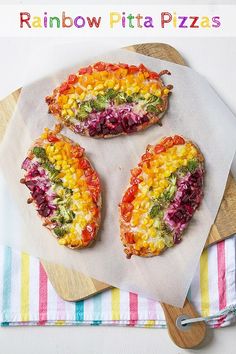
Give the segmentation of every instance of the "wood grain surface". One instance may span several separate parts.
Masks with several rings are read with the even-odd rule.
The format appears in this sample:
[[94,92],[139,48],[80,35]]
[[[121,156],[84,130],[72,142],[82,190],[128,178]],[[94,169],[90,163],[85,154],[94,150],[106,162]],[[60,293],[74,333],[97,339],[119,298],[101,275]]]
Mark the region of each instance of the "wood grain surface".
[[[88,277],[77,271],[71,270],[59,265],[54,264],[45,261],[41,261],[53,286],[59,295],[64,299],[68,301],[75,301],[83,299],[110,288],[111,286],[92,278]],[[214,224],[211,229],[206,243],[206,247],[210,245],[226,238],[236,233],[236,184],[232,176],[229,176],[223,199],[221,204]],[[198,316],[197,315],[192,305],[186,300],[184,307],[180,309],[166,304],[162,304],[166,316],[169,332],[171,337],[177,345],[183,348],[191,348],[199,344],[204,338],[206,329],[204,323],[190,325],[188,330],[183,332],[177,329],[175,324],[176,318],[184,313],[194,317]],[[146,55],[162,59],[182,65],[187,65],[179,52],[174,48],[166,44],[150,43],[148,44],[141,44],[128,47],[127,49]],[[0,139],[2,139],[8,122],[14,111],[20,93],[19,89],[0,102]]]
[[182,348],[188,349],[190,348],[194,348],[201,344],[205,337],[207,328],[205,322],[198,322],[187,326],[183,329],[179,329],[177,325],[177,320],[182,317],[194,318],[198,316],[195,309],[191,303],[186,299],[185,303],[183,308],[179,308],[169,305],[163,303],[161,304],[164,311],[165,316],[167,324],[168,333],[175,344]]

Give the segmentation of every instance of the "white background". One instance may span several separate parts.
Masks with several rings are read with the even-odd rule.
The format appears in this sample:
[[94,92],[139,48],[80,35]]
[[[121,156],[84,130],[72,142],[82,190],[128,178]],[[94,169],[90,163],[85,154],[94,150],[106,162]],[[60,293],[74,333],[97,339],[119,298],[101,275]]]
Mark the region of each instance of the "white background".
[[[0,328],[0,353],[13,354],[17,353],[22,354],[72,354],[76,353],[93,354],[119,354],[173,354],[186,353],[231,354],[235,353],[235,335],[236,325],[227,328],[209,331],[205,345],[198,350],[181,350],[174,345],[169,338],[166,330],[123,328],[82,327],[52,328]],[[235,65],[236,61],[236,38],[208,39],[201,38],[189,39],[165,38],[165,42],[169,43],[179,50],[190,66],[205,76],[236,115],[235,85],[236,79]],[[62,66],[65,53],[56,53],[53,49],[53,45],[62,44],[62,39],[16,39],[0,39],[1,55],[0,76],[1,80],[0,97],[6,95],[16,88],[30,81]],[[104,40],[102,44],[96,41],[97,46],[102,50],[110,49],[140,42],[138,38],[131,39],[117,38],[116,41]],[[236,1],[188,1],[168,0],[167,4],[198,4],[214,3],[223,4],[236,4]],[[129,0],[130,4],[162,4],[165,2],[157,1]],[[0,4],[9,3],[17,3],[34,4],[47,3],[43,1],[11,1],[0,1]],[[128,1],[118,1],[110,0],[109,4],[124,4]],[[67,3],[81,4],[84,2],[71,0]],[[87,0],[83,3],[91,4],[99,2]],[[151,42],[154,38],[145,38],[145,42]],[[164,40],[157,37],[155,42],[160,42]],[[77,40],[75,45],[81,45],[81,40]],[[65,38],[65,43],[73,41]],[[76,58],[72,59],[71,63],[76,63]],[[100,1],[100,3],[108,3],[108,1]],[[236,173],[236,162],[234,169]],[[64,1],[57,1],[58,4]]]

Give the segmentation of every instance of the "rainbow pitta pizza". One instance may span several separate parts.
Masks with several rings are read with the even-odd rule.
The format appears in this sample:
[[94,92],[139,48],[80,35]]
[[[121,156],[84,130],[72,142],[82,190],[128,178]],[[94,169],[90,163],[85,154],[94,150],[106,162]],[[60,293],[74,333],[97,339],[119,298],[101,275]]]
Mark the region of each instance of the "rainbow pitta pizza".
[[148,146],[137,167],[132,169],[129,185],[123,196],[122,200],[119,206],[120,210],[120,222],[121,240],[124,246],[124,250],[128,259],[133,255],[146,257],[155,256],[160,254],[167,249],[177,244],[181,241],[183,233],[200,204],[203,197],[204,159],[198,147],[190,141],[180,136],[176,135],[164,138],[157,144]]
[[165,70],[159,73],[151,71],[142,64],[138,66],[119,63],[117,64],[100,62],[80,69],[75,74],[71,74],[59,87],[55,88],[52,94],[46,97],[46,101],[48,105],[49,113],[53,114],[61,123],[67,126],[74,132],[83,135],[98,138],[107,138],[117,136],[123,134],[130,134],[144,129],[156,123],[160,123],[162,117],[166,111],[168,106],[168,97],[171,91],[173,85],[165,85],[162,79],[163,74],[171,75],[169,71]]
[[20,181],[27,186],[31,195],[27,202],[33,203],[39,215],[43,221],[43,225],[48,228],[51,232],[58,240],[59,244],[75,249],[88,247],[94,241],[99,228],[100,220],[101,198],[101,189],[98,175],[86,156],[83,148],[58,132],[58,130],[52,131],[45,129],[45,132],[33,144],[29,150],[27,156],[22,165],[25,172],[24,177]]

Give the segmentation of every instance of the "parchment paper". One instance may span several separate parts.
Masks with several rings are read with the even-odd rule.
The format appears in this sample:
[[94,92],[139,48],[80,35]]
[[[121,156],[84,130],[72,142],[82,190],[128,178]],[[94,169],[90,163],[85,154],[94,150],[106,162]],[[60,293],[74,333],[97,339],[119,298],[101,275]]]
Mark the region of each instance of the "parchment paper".
[[[1,170],[8,184],[9,191],[17,202],[22,216],[22,227],[18,235],[2,231],[0,238],[1,243],[23,250],[35,256],[76,269],[88,275],[117,287],[142,294],[148,297],[178,306],[182,306],[206,239],[217,212],[223,193],[236,146],[236,119],[203,77],[189,68],[122,50],[107,53],[102,56],[78,63],[78,66],[66,69],[49,78],[45,78],[23,89],[18,104],[17,109],[10,123],[0,150],[0,162]],[[88,155],[101,177],[103,190],[103,218],[98,240],[92,248],[78,251],[74,251],[58,245],[56,241],[42,225],[41,221],[33,207],[26,204],[29,193],[26,187],[18,183],[24,172],[19,168],[33,140],[39,136],[44,127],[54,127],[55,119],[48,115],[44,97],[70,73],[76,71],[79,67],[97,60],[137,64],[142,63],[157,72],[163,69],[169,69],[172,73],[172,77],[164,77],[165,83],[172,83],[174,87],[168,112],[164,117],[162,127],[154,126],[143,132],[127,136],[104,140],[98,140],[77,135],[64,128],[63,133],[85,147]],[[126,259],[119,236],[118,204],[128,183],[130,169],[136,165],[147,144],[155,144],[163,135],[181,134],[197,143],[206,158],[205,196],[200,208],[196,213],[180,244],[168,250],[161,256],[146,259],[134,256],[131,260]],[[10,222],[14,223],[14,218]]]

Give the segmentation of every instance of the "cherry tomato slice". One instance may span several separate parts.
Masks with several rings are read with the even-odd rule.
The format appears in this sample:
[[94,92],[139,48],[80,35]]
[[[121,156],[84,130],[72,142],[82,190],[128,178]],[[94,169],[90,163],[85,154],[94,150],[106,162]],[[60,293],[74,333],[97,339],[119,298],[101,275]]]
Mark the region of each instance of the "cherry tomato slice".
[[49,134],[47,138],[49,142],[56,142],[60,140],[61,139],[58,139],[55,135],[51,134]]
[[94,237],[96,230],[96,224],[94,223],[90,223],[92,224],[89,224],[83,229],[82,234],[82,238],[85,243],[89,243]]
[[142,155],[141,159],[143,160],[141,161],[147,161],[151,159],[152,155],[151,153],[147,152],[146,153]]
[[95,186],[91,185],[88,185],[88,188],[92,198],[95,203],[97,203],[99,198],[100,191],[100,187]]
[[165,148],[163,145],[159,144],[158,144],[154,147],[154,151],[157,155],[158,154],[167,150]]
[[78,82],[78,79],[76,75],[72,74],[70,76],[69,74],[68,83],[70,84],[74,84]]
[[120,68],[119,65],[113,64],[107,64],[106,67],[107,70],[110,71],[115,71],[119,69]]
[[93,172],[93,169],[90,167],[89,167],[85,169],[84,172],[85,176],[88,177],[92,176]]
[[119,63],[119,65],[121,68],[128,69],[129,67],[129,65],[124,63]]
[[77,158],[78,158],[82,157],[84,152],[84,148],[83,148],[79,146],[72,146],[71,149],[71,153],[72,157]]
[[180,145],[185,144],[185,142],[184,138],[180,137],[182,136],[175,135],[173,139],[174,140],[174,144],[176,145]]
[[121,203],[120,206],[121,211],[121,215],[124,221],[128,222],[130,221],[132,216],[132,212],[134,207],[131,203]]
[[138,184],[144,180],[141,178],[139,178],[132,176],[130,180],[130,184],[133,185]]
[[149,72],[149,78],[152,79],[158,79],[159,78],[159,74],[155,72]]
[[64,93],[66,91],[70,89],[70,85],[66,82],[64,83],[60,86],[59,91],[60,93]]
[[93,68],[94,66],[94,70],[95,69],[98,71],[104,71],[106,67],[105,63],[103,62],[96,62],[98,63],[94,64]]
[[[89,175],[88,176],[86,180],[89,185],[93,186],[101,188],[100,187],[100,182],[98,176],[95,171],[91,171],[93,172]],[[85,175],[86,177],[86,172]]]
[[133,244],[135,243],[134,234],[133,232],[125,232],[125,239],[128,244]]
[[129,66],[128,72],[130,73],[128,74],[133,74],[138,72],[139,70],[139,68],[133,65]]
[[113,64],[106,64],[106,70],[111,71],[113,66]]
[[84,170],[88,168],[89,166],[90,168],[90,164],[88,160],[81,158],[79,161],[78,165],[79,167],[80,168]]
[[87,72],[88,74],[92,74],[93,70],[91,65],[87,67]]
[[99,208],[97,207],[93,207],[91,210],[92,213],[95,218],[97,218],[99,215]]
[[162,145],[167,149],[173,146],[174,145],[174,141],[172,137],[167,137],[161,142],[161,146]]
[[142,64],[139,65],[139,70],[143,72],[148,72],[148,69]]
[[86,68],[81,68],[78,73],[81,75],[83,75],[87,73],[87,68],[85,67]]
[[141,174],[142,170],[141,168],[133,168],[131,171],[131,175],[135,177],[136,177]]
[[129,203],[131,203],[135,198],[135,196],[138,190],[138,185],[136,184],[128,188],[124,196],[123,197],[122,202]]

